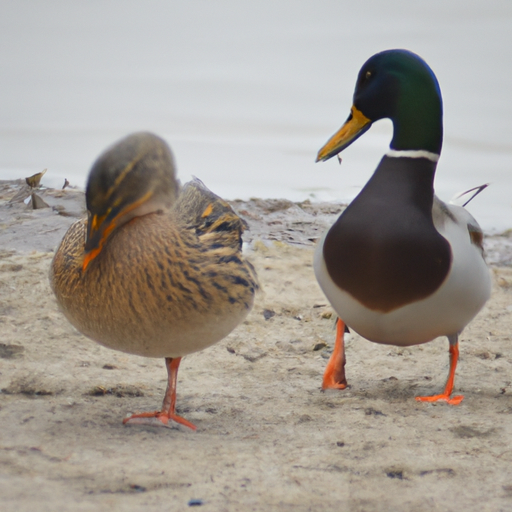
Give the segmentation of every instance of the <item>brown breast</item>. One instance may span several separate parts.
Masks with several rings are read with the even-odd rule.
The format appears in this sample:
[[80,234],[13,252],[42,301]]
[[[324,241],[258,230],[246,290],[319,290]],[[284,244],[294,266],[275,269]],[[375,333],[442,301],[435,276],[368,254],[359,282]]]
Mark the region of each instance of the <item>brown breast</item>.
[[432,220],[433,186],[435,164],[425,159],[394,158],[384,157],[371,179],[361,192],[343,213],[328,233],[323,248],[325,262],[330,276],[336,285],[371,310],[388,312],[410,303],[423,299],[435,292],[447,277],[451,264],[451,250],[447,240],[436,231]]

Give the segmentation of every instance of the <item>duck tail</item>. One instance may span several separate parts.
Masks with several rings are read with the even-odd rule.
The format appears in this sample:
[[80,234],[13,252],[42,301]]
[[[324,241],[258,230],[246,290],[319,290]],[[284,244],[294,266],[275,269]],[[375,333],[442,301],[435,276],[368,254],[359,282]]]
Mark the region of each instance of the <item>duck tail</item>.
[[248,227],[246,222],[237,215],[229,204],[211,191],[198,179],[194,179],[184,185],[174,209],[177,214],[189,229],[194,229],[197,236],[202,238],[207,235],[213,245],[219,247],[230,247],[240,251],[242,247],[242,234]]
[[[486,188],[490,185],[487,183],[470,189],[465,191],[458,194],[450,200],[450,203],[464,207],[471,201]],[[473,193],[469,197],[465,197],[471,193]]]

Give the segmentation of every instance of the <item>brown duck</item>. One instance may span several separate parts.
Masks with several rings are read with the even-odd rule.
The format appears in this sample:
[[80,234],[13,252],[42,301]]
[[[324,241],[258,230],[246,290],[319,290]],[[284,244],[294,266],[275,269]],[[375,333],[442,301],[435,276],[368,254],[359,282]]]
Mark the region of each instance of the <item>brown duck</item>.
[[207,189],[199,180],[195,179],[181,188],[175,176],[175,167],[170,149],[162,139],[150,133],[136,133],[121,140],[101,155],[91,169],[86,190],[88,217],[74,223],[64,237],[52,261],[50,281],[58,302],[67,319],[82,333],[106,347],[141,356],[165,358],[168,375],[168,383],[161,411],[137,414],[125,419],[123,423],[142,423],[166,425],[172,420],[192,428],[197,427],[175,413],[177,372],[182,356],[205,348],[221,340],[243,321],[251,309],[258,284],[254,268],[242,256],[242,235],[245,225],[227,203]]

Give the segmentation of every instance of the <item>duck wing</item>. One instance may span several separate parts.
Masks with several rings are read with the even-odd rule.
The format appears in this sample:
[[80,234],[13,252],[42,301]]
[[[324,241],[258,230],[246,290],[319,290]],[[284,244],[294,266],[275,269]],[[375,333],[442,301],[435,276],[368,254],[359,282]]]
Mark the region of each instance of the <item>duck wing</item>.
[[248,227],[246,222],[237,215],[229,204],[211,191],[199,179],[195,178],[193,180],[185,184],[173,208],[173,212],[177,221],[186,229],[195,231],[196,235],[204,242],[209,241],[218,247],[229,247],[241,251],[242,245],[242,234]]

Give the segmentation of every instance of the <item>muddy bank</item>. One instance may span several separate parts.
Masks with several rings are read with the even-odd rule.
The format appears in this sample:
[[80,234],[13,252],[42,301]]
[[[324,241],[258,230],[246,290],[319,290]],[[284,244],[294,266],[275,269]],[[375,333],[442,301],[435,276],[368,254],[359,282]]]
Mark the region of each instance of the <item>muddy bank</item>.
[[248,254],[256,267],[264,290],[247,320],[220,344],[183,359],[178,385],[178,412],[198,426],[198,432],[121,425],[127,413],[159,407],[167,379],[163,362],[110,351],[81,336],[60,314],[46,278],[53,251],[67,228],[83,211],[83,194],[77,191],[36,191],[51,208],[31,211],[23,201],[8,202],[19,190],[3,183],[0,187],[0,329],[0,497],[5,511],[187,510],[194,505],[201,511],[278,510],[311,511],[347,509],[353,511],[410,510],[509,510],[512,505],[512,367],[511,343],[512,281],[510,238],[506,235],[486,238],[494,279],[493,296],[485,308],[461,336],[461,354],[455,388],[466,397],[458,407],[415,403],[414,396],[442,389],[448,369],[448,344],[443,338],[419,347],[404,348],[375,345],[351,333],[347,345],[347,377],[351,388],[340,392],[320,392],[321,377],[334,340],[332,312],[316,283],[312,269],[313,243],[340,210],[340,206],[258,200],[232,202],[252,227],[247,234]]

